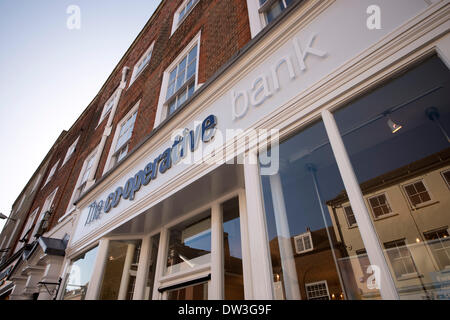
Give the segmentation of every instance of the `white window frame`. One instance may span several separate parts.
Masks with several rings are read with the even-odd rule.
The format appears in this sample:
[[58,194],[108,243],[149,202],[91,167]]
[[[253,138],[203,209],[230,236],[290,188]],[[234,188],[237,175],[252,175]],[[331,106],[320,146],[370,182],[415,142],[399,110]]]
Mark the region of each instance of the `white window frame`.
[[[391,272],[392,276],[396,278],[398,280],[406,280],[412,278],[418,277],[419,276],[418,272],[416,268],[416,263],[413,256],[411,251],[408,245],[407,239],[403,238],[404,239],[399,239],[391,241],[384,242],[383,245],[384,249],[386,253],[386,259],[390,265],[391,267]],[[392,248],[386,248],[386,244],[395,243],[401,242],[402,240],[404,243],[404,247],[408,250],[410,259],[411,259],[413,266],[416,271],[415,271],[411,273],[405,273],[401,275],[398,276],[395,272],[394,265],[393,267],[393,262],[389,256],[388,252],[386,251],[394,249]],[[400,260],[401,259],[403,260],[407,257],[401,256]],[[398,250],[399,246],[397,244],[395,248]]]
[[[24,238],[27,232],[33,227],[33,223],[40,208],[38,206],[30,215],[26,223],[25,227],[22,232],[20,237],[19,240]],[[19,249],[26,243],[22,243],[24,244],[19,248],[16,249]],[[32,236],[31,234],[30,238],[31,240],[31,236]]]
[[76,149],[77,144],[79,140],[79,135],[77,138],[68,149],[66,155],[62,164],[62,166],[69,160],[74,153]]
[[[327,293],[328,300],[332,300],[331,299],[329,290],[326,280],[319,281],[311,283],[305,283],[305,290],[307,295],[307,299],[310,300],[311,300],[311,298],[315,299],[313,298],[315,297],[310,297],[310,296],[308,292],[308,287],[312,287],[310,286],[325,284],[325,286]],[[325,296],[320,296],[323,297]]]
[[[382,220],[382,219],[396,215],[391,205],[391,201],[386,192],[382,192],[371,196],[366,199],[368,207],[369,207],[372,214],[374,220]],[[385,197],[387,205],[390,210],[390,212],[386,214],[382,214],[382,215],[377,217],[375,214],[374,209],[371,204],[370,199],[377,198],[383,195]]]
[[39,174],[35,181],[32,189],[30,193],[31,194],[35,191],[40,181],[42,175],[40,172]]
[[[261,6],[259,0],[247,0],[247,4],[249,19],[250,29],[251,33],[251,37],[254,38],[262,29],[268,25],[265,13],[260,11]],[[270,1],[272,0],[268,0],[266,1]],[[274,1],[275,2],[279,0]],[[285,0],[280,0],[283,1]]]
[[[312,240],[312,236],[310,231],[300,234],[294,237],[294,242],[296,254],[302,254],[313,251],[314,249],[314,245]],[[304,237],[305,238],[309,238],[310,240],[311,246],[309,249],[299,250],[297,243],[298,240],[301,239],[303,243],[304,247],[305,247]]]
[[200,60],[199,61],[201,46],[200,48],[201,36],[201,30],[190,42],[170,65],[166,69],[163,74],[163,78],[159,97],[157,110],[154,124],[154,128],[158,127],[168,116],[168,102],[166,98],[168,89],[170,72],[180,63],[195,45],[197,45],[197,62],[195,75],[194,92],[195,93],[201,85],[198,81],[198,75]]
[[52,177],[53,177],[57,170],[58,164],[59,166],[60,158],[53,166],[50,171],[45,183],[43,187],[41,188],[44,188],[47,184],[50,180],[51,182]]
[[79,196],[78,192],[80,188],[82,179],[83,175],[84,176],[89,160],[94,159],[95,162],[95,157],[97,153],[98,147],[98,145],[86,158],[83,163],[83,165],[78,178],[69,203],[65,214],[58,220],[59,222],[63,220],[69,214],[75,209],[75,205],[73,203]]
[[40,212],[38,220],[37,220],[32,233],[31,238],[35,235],[38,230],[39,227],[46,212],[51,209],[53,203],[57,193],[58,189],[58,186],[46,199],[42,208],[41,212]]
[[104,104],[101,116],[97,125],[97,127],[102,123],[105,118],[106,120],[108,113],[109,115],[111,111],[117,103],[118,101],[119,87],[112,93],[112,94],[108,100]]
[[[422,179],[418,179],[408,183],[402,185],[402,188],[408,201],[412,208],[417,209],[428,205],[434,202],[433,197],[431,193],[429,188],[425,182],[423,178]],[[422,182],[430,198],[430,200],[423,202],[420,203],[416,205],[413,204],[408,193],[406,189],[406,187],[418,183],[418,182]]]
[[347,213],[345,209],[348,208],[350,208],[352,211],[353,216],[355,217],[355,216],[350,204],[342,206],[343,211],[345,218],[347,222],[348,227],[351,228],[357,227],[357,225],[356,218],[355,218],[355,222],[354,224],[350,224],[350,222],[349,222]]
[[[112,166],[113,158],[117,152],[116,150],[115,152],[116,145],[118,141],[120,133],[122,127],[129,118],[132,117],[135,112],[137,112],[140,104],[140,99],[133,107],[120,121],[117,125],[115,131],[114,137],[108,155],[106,163],[104,168],[103,173],[104,174],[112,168],[115,164],[113,165]],[[132,133],[130,137],[130,139],[133,135],[134,130],[136,123],[137,117],[136,115],[136,119],[133,125]],[[124,146],[128,144],[130,140],[128,140],[129,141],[124,144]],[[128,149],[127,154],[129,151]]]
[[[154,45],[154,40],[149,47],[144,53],[141,57],[136,63],[133,69],[133,71],[130,82],[128,87],[130,87],[139,76],[140,76],[150,63],[152,56]],[[144,66],[138,71],[139,67],[145,59],[145,58],[150,55],[150,56],[148,60]]]
[[447,181],[447,180],[444,175],[446,173],[450,173],[450,169],[447,169],[440,172],[440,173],[444,181],[449,189],[450,189],[450,181]]
[[[184,0],[182,4],[178,7],[174,14],[173,19],[172,25],[171,32],[170,36],[174,35],[173,34],[177,29],[183,22],[192,11],[197,4],[198,4],[200,0]],[[187,12],[186,11],[184,15],[180,20],[180,14],[190,1],[193,2],[193,3],[190,8]]]

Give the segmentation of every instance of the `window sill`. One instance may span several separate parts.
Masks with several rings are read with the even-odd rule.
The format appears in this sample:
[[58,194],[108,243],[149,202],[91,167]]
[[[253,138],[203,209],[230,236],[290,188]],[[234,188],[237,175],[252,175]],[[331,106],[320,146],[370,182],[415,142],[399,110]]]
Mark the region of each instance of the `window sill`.
[[427,201],[429,202],[422,203],[418,205],[413,207],[412,210],[415,211],[434,205],[440,203],[440,201]]
[[211,266],[210,262],[209,264],[201,265],[199,266],[190,270],[174,273],[176,274],[166,275],[162,277],[158,280],[162,283],[167,283],[181,278],[188,277],[194,275],[196,275],[203,272],[210,272]]
[[422,274],[416,273],[412,273],[410,274],[406,274],[399,277],[397,277],[397,281],[405,281],[419,278],[423,278],[424,276]]
[[358,227],[358,226],[356,223],[355,225],[349,226],[348,225],[348,229],[357,229]]
[[374,221],[379,221],[390,218],[396,216],[400,215],[397,213],[391,213],[389,214],[383,215],[377,218],[374,218]]

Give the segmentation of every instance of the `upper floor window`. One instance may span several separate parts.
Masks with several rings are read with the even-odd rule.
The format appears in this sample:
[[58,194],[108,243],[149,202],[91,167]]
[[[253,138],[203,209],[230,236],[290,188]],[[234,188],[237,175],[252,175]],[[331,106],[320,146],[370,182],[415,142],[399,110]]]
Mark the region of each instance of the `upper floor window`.
[[62,165],[64,165],[70,158],[74,152],[75,152],[77,143],[78,143],[79,138],[79,136],[69,148],[67,152]]
[[85,164],[79,185],[77,189],[78,191],[78,196],[80,196],[83,192],[85,190],[90,173],[94,162],[96,153],[95,155],[95,153],[91,155],[85,160]]
[[154,127],[156,127],[168,116],[176,110],[186,101],[190,98],[198,87],[198,65],[200,46],[200,34],[199,32],[165,71],[163,77]]
[[132,75],[130,82],[130,85],[135,81],[149,63],[151,58],[154,44],[153,42],[136,64],[134,67]]
[[35,225],[33,232],[33,235],[36,235],[40,228],[42,231],[41,224],[42,222],[49,217],[49,213],[48,212],[52,210],[53,201],[54,201],[58,188],[56,188],[46,199],[43,206],[38,220]]
[[448,226],[440,229],[424,233],[424,236],[427,241],[428,246],[430,247],[437,262],[438,262],[440,270],[446,269],[450,270],[450,238]]
[[450,188],[450,170],[447,170],[441,173],[442,175],[442,176],[446,182],[448,187]]
[[311,234],[311,232],[307,232],[305,233],[294,237],[295,249],[297,254],[300,254],[308,252],[313,250],[313,244]]
[[259,0],[260,4],[260,7],[259,12],[263,14],[265,16],[267,24],[268,24],[272,21],[285,9],[294,1],[292,0]]
[[51,169],[48,176],[46,181],[44,185],[45,186],[52,178],[55,173],[57,168],[60,161],[61,160],[58,160]]
[[356,219],[352,210],[352,208],[350,205],[343,207],[347,221],[349,227],[352,227],[357,225]]
[[106,117],[112,109],[115,104],[117,99],[116,98],[118,94],[118,89],[115,90],[115,91],[107,101],[104,106],[103,109],[100,119],[98,124],[100,124]]
[[197,45],[195,45],[176,67],[169,73],[169,82],[166,96],[168,108],[168,116],[172,113],[194,93],[196,72],[197,68]]
[[174,15],[173,23],[172,26],[172,30],[171,34],[173,34],[178,27],[184,20],[199,1],[200,0],[184,0],[183,2],[177,10]]
[[38,176],[35,180],[31,191],[30,194],[34,192],[36,189],[40,181],[42,175],[40,172]]
[[375,219],[382,217],[380,216],[391,214],[392,212],[385,194],[381,194],[370,198],[368,200],[373,213]]
[[139,101],[122,120],[118,123],[116,131],[105,168],[104,173],[114,166],[124,158],[127,154],[129,150],[129,143],[133,132],[137,114],[139,103]]
[[431,198],[429,193],[423,182],[424,181],[417,181],[417,182],[404,186],[404,188],[406,192],[411,203],[414,207],[423,203],[425,203],[431,201]]

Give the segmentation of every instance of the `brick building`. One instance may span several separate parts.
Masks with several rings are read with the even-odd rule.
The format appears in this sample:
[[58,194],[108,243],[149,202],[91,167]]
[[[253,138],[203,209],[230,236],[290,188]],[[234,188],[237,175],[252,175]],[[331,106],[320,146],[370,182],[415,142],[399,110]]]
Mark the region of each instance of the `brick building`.
[[[370,288],[372,298],[395,299],[404,298],[395,270],[410,260],[408,243],[396,241],[404,236],[401,230],[389,234],[399,257],[392,257],[392,246],[387,251],[378,239],[383,230],[371,221],[371,207],[363,201],[361,183],[448,148],[449,106],[450,27],[448,1],[400,0],[396,2],[382,1],[376,6],[365,0],[354,6],[343,0],[179,0],[162,2],[112,72],[96,96],[69,130],[63,132],[14,204],[12,217],[21,223],[7,223],[0,237],[2,250],[0,297],[14,299],[349,299],[360,299],[359,287]],[[341,227],[324,205],[345,190],[355,221],[353,233],[362,248],[349,248],[343,240]],[[447,266],[438,266],[428,278],[432,279],[407,298],[447,297],[450,286],[445,274]],[[449,256],[447,214],[431,237],[421,240],[435,252]],[[372,164],[377,155],[397,151],[401,156]],[[360,283],[370,278],[362,268],[370,260],[376,281]],[[424,193],[420,184],[405,190],[420,198]],[[404,274],[422,279],[419,271]]]

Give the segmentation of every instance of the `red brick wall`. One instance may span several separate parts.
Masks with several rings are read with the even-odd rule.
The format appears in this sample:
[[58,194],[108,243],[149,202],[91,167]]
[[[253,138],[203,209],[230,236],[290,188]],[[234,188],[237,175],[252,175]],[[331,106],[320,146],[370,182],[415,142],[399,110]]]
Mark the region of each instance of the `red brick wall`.
[[[37,195],[30,212],[38,207],[42,208],[46,198],[57,187],[59,188],[54,201],[55,213],[52,217],[51,226],[55,225],[60,217],[65,214],[67,208],[85,159],[100,142],[107,120],[105,119],[97,126],[105,103],[119,85],[122,75],[124,65],[130,68],[127,77],[127,87],[122,93],[113,122],[112,131],[106,142],[95,177],[97,181],[102,175],[114,135],[118,123],[140,99],[140,104],[136,121],[129,147],[129,152],[144,139],[152,130],[160,92],[163,73],[166,69],[198,32],[202,31],[201,39],[198,77],[200,83],[207,81],[218,69],[242,48],[251,39],[246,4],[246,0],[200,0],[171,37],[172,20],[175,12],[183,0],[171,1],[164,1],[149,23],[118,65],[94,101],[72,127],[55,149],[45,176],[44,182],[54,163],[60,159],[60,163],[54,177]],[[150,63],[129,88],[128,86],[134,66],[153,41],[155,42]],[[61,166],[68,148],[81,133],[81,136],[75,153],[65,165]]]

